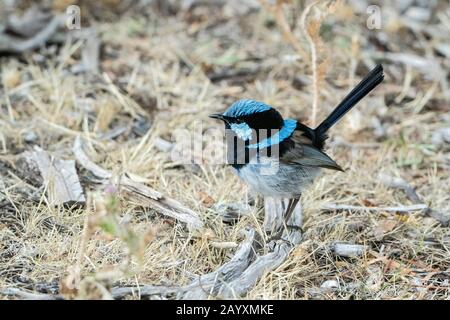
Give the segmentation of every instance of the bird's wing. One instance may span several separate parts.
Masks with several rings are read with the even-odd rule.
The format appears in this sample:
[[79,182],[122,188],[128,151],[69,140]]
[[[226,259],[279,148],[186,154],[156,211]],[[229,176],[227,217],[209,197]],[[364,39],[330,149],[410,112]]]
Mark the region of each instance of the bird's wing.
[[338,164],[327,155],[323,152],[314,146],[312,142],[309,138],[305,136],[304,132],[300,131],[295,131],[290,139],[294,142],[289,150],[286,151],[282,156],[280,160],[285,163],[316,167],[321,167],[334,170],[344,171]]

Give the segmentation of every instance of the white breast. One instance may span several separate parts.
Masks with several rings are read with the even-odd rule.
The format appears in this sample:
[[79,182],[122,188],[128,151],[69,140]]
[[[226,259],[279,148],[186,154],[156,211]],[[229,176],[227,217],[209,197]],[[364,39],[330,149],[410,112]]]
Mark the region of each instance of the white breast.
[[249,185],[251,189],[264,196],[287,198],[292,198],[299,197],[302,191],[314,181],[315,177],[319,174],[320,170],[318,167],[310,167],[298,165],[289,165],[278,162],[276,159],[265,158],[260,162],[253,161],[236,171],[240,178]]

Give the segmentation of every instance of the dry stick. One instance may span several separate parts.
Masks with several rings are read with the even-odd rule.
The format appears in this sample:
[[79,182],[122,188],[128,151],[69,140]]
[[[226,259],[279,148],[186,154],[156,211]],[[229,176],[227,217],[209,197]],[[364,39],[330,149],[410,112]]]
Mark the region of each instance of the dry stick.
[[306,22],[306,18],[313,6],[315,6],[318,2],[314,2],[307,6],[302,14],[301,19],[301,23],[303,31],[310,46],[311,56],[312,71],[313,83],[313,100],[311,118],[311,125],[314,126],[316,122],[317,113],[319,96],[318,80],[317,67],[317,53],[316,46],[312,38],[307,29]]
[[266,0],[259,0],[262,7],[267,11],[271,12],[275,18],[276,22],[281,29],[283,33],[283,35],[297,52],[306,62],[308,56],[300,44],[295,37],[287,21],[282,9],[282,4],[278,3],[273,6],[269,5]]
[[331,204],[327,204],[320,209],[325,210],[343,210],[366,211],[375,211],[380,212],[378,211],[397,212],[405,212],[420,211],[429,207],[425,204],[417,204],[408,206],[404,206],[380,207],[369,207],[361,206],[347,205]]

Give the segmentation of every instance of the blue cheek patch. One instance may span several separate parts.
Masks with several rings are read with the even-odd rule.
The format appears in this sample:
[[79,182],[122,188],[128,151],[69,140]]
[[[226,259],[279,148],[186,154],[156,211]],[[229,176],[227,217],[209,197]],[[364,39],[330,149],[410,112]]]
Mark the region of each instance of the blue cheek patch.
[[230,127],[236,134],[238,137],[244,141],[250,140],[252,137],[252,129],[245,123],[242,123],[238,124],[231,124]]
[[284,140],[290,137],[296,128],[297,126],[297,121],[292,119],[286,119],[288,120],[284,120],[284,124],[282,128],[276,133],[271,136],[270,137],[263,140],[258,143],[249,145],[246,147],[251,148],[257,148],[261,149],[266,148],[273,145],[278,144]]

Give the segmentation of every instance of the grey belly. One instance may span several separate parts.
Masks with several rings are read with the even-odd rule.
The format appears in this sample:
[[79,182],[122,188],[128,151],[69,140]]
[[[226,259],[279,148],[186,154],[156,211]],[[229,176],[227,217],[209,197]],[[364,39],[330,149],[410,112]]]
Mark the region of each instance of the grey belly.
[[282,164],[277,162],[270,165],[257,163],[250,163],[237,170],[237,173],[242,180],[246,183],[256,192],[264,196],[284,198],[292,198],[299,197],[304,189],[313,183],[313,182],[321,170],[317,167],[307,167],[299,165],[290,165]]

